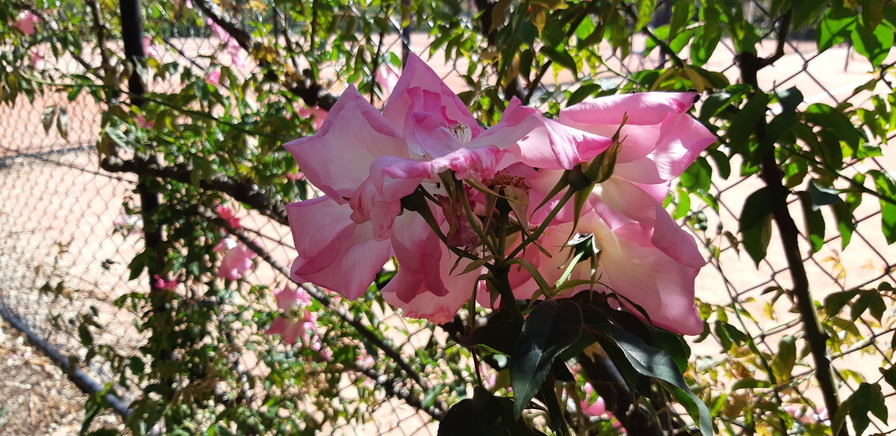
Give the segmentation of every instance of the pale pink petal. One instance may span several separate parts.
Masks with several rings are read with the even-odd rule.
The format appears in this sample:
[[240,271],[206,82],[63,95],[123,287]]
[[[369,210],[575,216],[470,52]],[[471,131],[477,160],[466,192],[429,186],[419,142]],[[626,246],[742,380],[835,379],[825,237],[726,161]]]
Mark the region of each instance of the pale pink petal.
[[652,92],[604,97],[576,104],[561,111],[559,120],[563,124],[600,135],[610,137],[618,130],[623,118],[627,117],[619,135],[622,145],[617,158],[616,176],[624,177],[638,183],[663,185],[683,172],[705,148],[715,141],[715,136],[701,124],[689,116],[687,110],[693,105],[694,93],[664,93]]
[[147,57],[158,58],[160,57],[159,53],[156,47],[153,43],[152,36],[145,36],[143,40],[143,44],[144,52]]
[[288,311],[292,309],[296,305],[299,300],[299,296],[298,291],[293,289],[287,284],[280,292],[275,293],[275,297],[278,309],[282,311]]
[[229,220],[235,216],[233,209],[227,206],[220,205],[216,205],[214,209],[219,218],[225,220]]
[[[681,263],[650,243],[652,236],[648,228],[633,222],[612,229],[593,211],[585,210],[574,233],[585,234],[593,234],[601,251],[596,276],[598,284],[592,289],[616,293],[622,296],[620,303],[640,317],[640,312],[629,304],[627,299],[639,306],[647,313],[652,324],[681,334],[698,334],[704,329],[694,303],[694,283],[699,268]],[[552,283],[560,278],[568,258],[567,238],[573,233],[571,222],[549,227],[541,238],[542,246],[554,256],[547,258],[535,250],[531,251],[528,258],[537,266],[547,282]],[[592,278],[589,263],[585,262],[575,268],[570,279],[588,280]],[[531,282],[518,288],[532,294],[538,287]],[[571,295],[588,286],[583,286],[567,292]]]
[[383,290],[383,298],[390,304],[402,309],[406,316],[427,319],[436,324],[449,322],[463,305],[473,296],[480,271],[475,271],[465,274],[461,274],[469,264],[468,260],[457,261],[457,257],[442,244],[421,218],[413,216],[406,218],[402,216],[402,222],[396,222],[393,244],[399,265],[398,272]]
[[298,163],[307,180],[338,202],[343,203],[349,199],[369,175],[369,166],[377,158],[386,155],[409,157],[407,147],[401,136],[383,116],[360,95],[355,87],[351,86],[341,96],[316,134],[289,142],[285,146]]
[[375,240],[371,223],[357,224],[350,219],[351,209],[348,205],[339,205],[325,196],[315,199],[287,205],[287,212],[296,248],[300,254],[291,267],[291,276],[294,280],[302,282],[306,281],[333,290],[353,300],[363,294],[390,256],[391,248],[389,242]]
[[43,60],[44,58],[40,51],[36,49],[34,49],[29,52],[30,60],[30,64],[32,68],[37,69],[41,69],[43,66]]
[[235,67],[240,68],[245,68],[245,63],[243,59],[241,46],[234,40],[232,39],[227,42],[227,50],[231,58],[231,62]]
[[236,247],[237,243],[236,241],[228,237],[224,237],[212,248],[214,252],[228,251]]
[[154,274],[153,277],[154,283],[154,287],[161,290],[166,290],[171,291],[176,289],[179,285],[179,281],[175,280],[170,280]]
[[146,129],[152,129],[155,125],[154,121],[147,120],[143,115],[137,115],[135,119],[136,122],[139,127]]
[[612,144],[612,140],[608,137],[592,134],[585,131],[564,125],[556,121],[544,118],[538,110],[530,107],[522,106],[518,100],[513,99],[502,116],[502,121],[510,125],[521,125],[529,132],[515,144],[506,149],[521,162],[533,167],[551,169],[570,169],[577,164],[588,161],[604,151]]
[[404,131],[407,114],[411,112],[427,112],[440,115],[448,125],[460,124],[470,127],[473,139],[483,130],[464,104],[429,66],[412,52],[408,57],[405,67],[383,111],[383,115],[391,121],[398,131]]
[[210,18],[206,18],[206,23],[211,29],[213,34],[220,40],[224,43],[226,43],[230,41],[232,37],[228,32]]
[[298,115],[304,118],[312,118],[315,129],[319,130],[322,126],[328,114],[329,113],[325,110],[316,106],[308,108],[302,108],[298,110]]

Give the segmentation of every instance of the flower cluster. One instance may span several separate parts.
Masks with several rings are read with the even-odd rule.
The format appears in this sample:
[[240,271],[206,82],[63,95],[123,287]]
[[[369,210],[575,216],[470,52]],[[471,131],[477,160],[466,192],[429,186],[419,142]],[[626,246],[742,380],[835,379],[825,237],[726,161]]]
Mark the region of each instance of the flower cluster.
[[[409,315],[444,324],[475,294],[482,305],[496,302],[495,289],[487,283],[489,258],[516,261],[506,280],[518,300],[555,294],[543,284],[566,283],[562,295],[587,288],[616,295],[618,304],[637,314],[643,311],[654,325],[689,335],[703,331],[694,303],[694,280],[704,261],[692,237],[678,227],[662,206],[670,184],[715,137],[687,114],[694,100],[694,93],[649,93],[614,96],[587,101],[562,110],[558,119],[546,119],[539,110],[511,100],[497,125],[483,129],[460,100],[424,62],[412,55],[381,113],[352,86],[342,95],[316,134],[285,144],[307,179],[326,195],[289,205],[287,210],[298,256],[290,269],[293,280],[314,283],[353,299],[363,294],[387,261],[394,256],[400,268],[382,291],[384,299]],[[495,219],[501,214],[511,221]]]

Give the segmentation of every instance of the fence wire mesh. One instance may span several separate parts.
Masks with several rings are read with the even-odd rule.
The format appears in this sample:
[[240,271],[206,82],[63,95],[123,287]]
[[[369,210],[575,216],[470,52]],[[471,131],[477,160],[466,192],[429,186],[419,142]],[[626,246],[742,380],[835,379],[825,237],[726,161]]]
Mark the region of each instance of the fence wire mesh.
[[[11,105],[0,106],[0,311],[4,318],[19,320],[44,340],[81,363],[86,355],[78,327],[86,316],[99,323],[92,340],[132,357],[146,336],[134,328],[136,313],[115,303],[120,296],[134,291],[149,292],[147,276],[129,280],[128,263],[143,247],[139,217],[126,211],[134,201],[135,176],[108,173],[99,168],[96,151],[101,113],[105,109],[84,95],[70,101],[64,92],[48,92],[29,102],[23,95]],[[768,257],[757,267],[737,246],[737,224],[745,198],[763,185],[755,176],[714,177],[711,193],[719,209],[707,205],[693,206],[688,216],[689,228],[704,245],[709,264],[698,278],[697,296],[701,301],[725,307],[732,323],[750,336],[762,352],[774,355],[784,337],[802,335],[802,325],[785,290],[792,287],[786,261],[773,233]],[[867,200],[856,212],[857,224],[850,244],[843,249],[836,229],[828,229],[822,250],[804,256],[814,298],[821,301],[831,293],[877,286],[883,281],[894,283],[895,248],[887,245],[880,230],[880,209]],[[867,81],[871,66],[844,44],[819,53],[812,41],[788,39],[784,56],[759,78],[763,90],[799,87],[806,103],[867,105],[870,92],[852,93]],[[840,329],[855,328],[863,339],[831,350],[841,398],[850,395],[862,381],[880,378],[878,368],[892,366],[893,308],[889,307],[882,323],[862,317]],[[172,25],[166,34],[147,36],[146,56],[212,74],[214,59],[241,54],[228,51],[227,44],[206,28]],[[332,422],[330,432],[342,434],[436,434],[433,418],[398,398],[379,393],[380,403],[354,413],[350,419]],[[697,367],[696,379],[711,389],[729,391],[728,382],[713,368],[750,367],[746,355],[726,354],[718,333],[692,345]],[[282,265],[288,265],[294,253],[288,228],[254,212],[237,208],[245,233]],[[645,35],[633,35],[632,52],[624,57],[608,48],[602,53],[605,70],[591,72],[594,78],[620,84],[642,69],[655,68],[665,62],[655,51],[643,54]],[[428,326],[387,311],[374,324],[406,359],[415,359],[415,344],[445,339]],[[252,339],[260,332],[236,329],[229,340],[233,363],[249,378],[262,379],[269,370],[260,355],[283,345]],[[430,44],[439,34],[411,31],[409,49],[431,63],[457,93],[464,90],[467,65],[431,52]],[[810,364],[804,364],[777,394],[821,404]],[[725,73],[733,83],[739,74],[732,42],[725,40],[704,68]],[[370,378],[357,368],[339,377],[336,402],[349,403]],[[272,291],[285,285],[287,279],[273,267],[261,262],[246,281],[268,285]],[[72,73],[84,68],[74,58],[48,56],[42,60],[44,70]],[[241,317],[241,307],[272,308],[275,304],[271,297],[257,296],[258,300],[224,306],[223,316]],[[393,34],[373,40],[377,52],[403,54],[398,27]],[[894,167],[896,155],[883,145],[884,155],[862,163],[885,172]],[[100,358],[83,367],[100,383],[115,382]],[[562,75],[542,82],[539,91],[549,95],[570,84]],[[179,82],[152,82],[152,91],[177,93]],[[759,1],[750,6],[755,20],[772,22]],[[892,422],[896,419],[896,391],[885,392]],[[351,338],[324,338],[333,346],[359,340]],[[255,381],[246,395],[256,397],[263,384]],[[875,420],[871,425],[879,432],[888,431],[888,425]],[[385,370],[392,367],[372,362],[361,367]],[[790,212],[798,218],[802,213],[795,201]],[[257,68],[249,62],[236,71]],[[876,89],[875,93],[890,93],[893,89]],[[121,392],[126,401],[135,393]],[[766,50],[773,50],[771,34]],[[66,123],[61,129],[49,123]]]

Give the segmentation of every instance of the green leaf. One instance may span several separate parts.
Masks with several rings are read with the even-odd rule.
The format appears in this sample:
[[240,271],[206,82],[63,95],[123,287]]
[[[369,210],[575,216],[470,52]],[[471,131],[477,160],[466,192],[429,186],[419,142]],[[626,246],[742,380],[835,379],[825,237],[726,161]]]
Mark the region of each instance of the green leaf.
[[494,396],[486,390],[480,387],[475,387],[473,399],[467,398],[453,405],[439,423],[438,436],[468,435],[473,436],[511,435],[535,436],[544,434],[530,427],[524,418],[514,418],[512,411],[512,399]]
[[857,290],[851,290],[849,291],[845,291],[833,293],[825,297],[824,304],[825,312],[828,317],[832,317],[838,314],[846,304],[847,304],[861,291]]
[[827,2],[826,0],[801,0],[793,2],[793,28],[797,29],[810,22],[814,19]]
[[845,41],[853,29],[857,21],[857,17],[855,15],[840,17],[835,17],[832,10],[827,10],[824,15],[818,26],[817,41],[819,51],[824,51],[835,45]]
[[885,423],[887,423],[888,416],[886,403],[879,384],[871,384],[862,382],[853,394],[843,402],[840,409],[834,419],[832,428],[838,429],[843,423],[847,413],[852,421],[855,434],[863,434],[870,423],[869,412]]
[[511,358],[509,367],[514,396],[514,415],[519,416],[538,391],[550,370],[555,357],[577,340],[581,334],[583,322],[581,309],[575,303],[565,300],[547,300],[538,304],[527,317]]
[[673,359],[662,350],[649,346],[637,336],[623,329],[611,324],[603,324],[596,327],[613,338],[620,348],[629,364],[640,374],[660,380],[669,384],[663,387],[673,387],[669,390],[682,404],[693,418],[698,422],[701,433],[708,436],[713,434],[713,430],[710,412],[705,403],[691,391]]
[[[812,246],[812,253],[818,252],[823,246],[825,242],[825,221],[823,215],[813,203],[811,195],[806,192],[799,192],[800,201],[803,211],[806,229],[806,234]],[[809,183],[810,187],[815,183]]]
[[732,391],[743,389],[757,389],[770,388],[774,386],[767,381],[759,380],[752,378],[745,378],[737,381],[732,385],[731,390]]
[[866,291],[862,291],[859,297],[851,307],[850,315],[852,320],[855,321],[867,310],[873,317],[879,321],[881,321],[883,314],[886,310],[886,304],[878,291],[874,290],[870,290]]
[[887,2],[878,0],[860,0],[860,3],[862,11],[861,15],[863,24],[873,32],[881,22],[883,18],[884,9]]
[[835,218],[837,224],[837,228],[841,238],[841,249],[845,249],[851,241],[851,237],[856,225],[852,212],[848,204],[844,202],[831,205]]
[[867,58],[875,69],[883,62],[893,45],[894,41],[893,29],[888,25],[882,23],[872,30],[859,22],[854,28],[851,36],[856,52]]
[[772,361],[772,369],[776,377],[779,384],[788,384],[791,376],[793,368],[796,362],[796,351],[795,338],[791,335],[785,335],[779,343],[779,348]]
[[748,253],[757,265],[765,256],[771,233],[771,224],[772,212],[778,208],[785,206],[788,193],[787,189],[768,186],[756,191],[747,198],[744,204],[739,221],[739,229],[743,238],[743,244]]
[[893,179],[888,173],[877,170],[872,170],[867,173],[871,175],[875,182],[877,192],[881,197],[880,201],[881,211],[881,228],[888,244],[896,243],[896,203],[896,184]]
[[879,369],[884,379],[891,387],[896,388],[896,365],[891,365],[889,369],[879,368]]
[[762,93],[757,93],[750,97],[746,104],[743,107],[732,119],[725,136],[729,145],[734,151],[742,154],[747,152],[749,140],[756,128],[757,123],[765,114],[769,101],[769,96]]
[[812,209],[817,210],[821,208],[821,206],[830,205],[842,202],[842,200],[835,189],[827,188],[819,186],[817,180],[813,180],[808,183],[807,190],[810,196]]
[[721,29],[720,25],[721,21],[717,9],[711,4],[705,4],[700,10],[700,17],[703,25],[699,27],[691,44],[690,55],[691,62],[696,66],[702,66],[707,62],[715,50],[721,38]]

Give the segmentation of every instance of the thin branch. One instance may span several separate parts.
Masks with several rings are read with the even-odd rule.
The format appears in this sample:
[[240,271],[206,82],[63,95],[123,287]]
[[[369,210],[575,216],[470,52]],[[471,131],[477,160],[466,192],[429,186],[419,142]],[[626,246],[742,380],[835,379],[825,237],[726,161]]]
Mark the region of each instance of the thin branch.
[[[771,213],[777,226],[793,284],[790,293],[794,296],[809,347],[816,369],[815,377],[818,382],[824,402],[831,416],[836,415],[840,405],[827,348],[827,336],[821,328],[811,293],[807,272],[801,257],[799,243],[799,231],[786,205],[782,205]],[[767,58],[759,58],[756,54],[749,52],[739,53],[738,58],[742,81],[759,91],[757,71],[770,65],[783,54],[783,46],[781,40],[785,39],[790,22],[790,10],[779,21],[779,52]],[[772,147],[762,158],[760,177],[770,189],[789,191],[783,183],[783,174],[776,161],[775,152],[776,148]],[[766,138],[767,122],[763,116],[757,122],[755,133],[757,139],[761,144]],[[845,428],[840,428],[838,435],[847,435]]]
[[[255,58],[266,79],[272,82],[279,83],[290,92],[299,97],[309,106],[316,106],[329,111],[339,97],[324,91],[322,86],[315,81],[307,72],[301,80],[287,82],[281,79],[276,70],[277,65],[273,64],[264,57]],[[194,0],[193,4],[204,14],[231,36],[243,49],[252,54],[259,43],[252,39],[251,35],[230,20],[223,17],[223,13],[218,6],[205,0]]]
[[[284,202],[270,197],[255,184],[235,180],[223,174],[215,174],[206,179],[200,179],[199,184],[202,189],[222,192],[258,211],[263,215],[283,225],[288,225]],[[164,180],[173,180],[183,183],[191,183],[191,172],[195,170],[191,166],[184,164],[177,164],[169,166],[164,166],[154,159],[143,157],[135,157],[130,160],[123,160],[118,157],[110,156],[103,159],[100,164],[101,168],[107,171],[117,173],[133,173],[139,176],[152,177]]]

